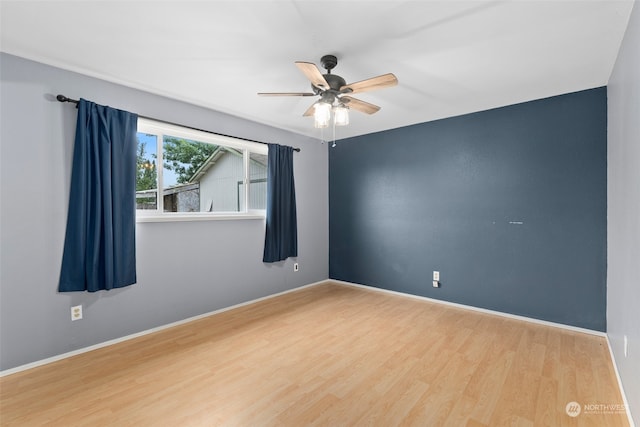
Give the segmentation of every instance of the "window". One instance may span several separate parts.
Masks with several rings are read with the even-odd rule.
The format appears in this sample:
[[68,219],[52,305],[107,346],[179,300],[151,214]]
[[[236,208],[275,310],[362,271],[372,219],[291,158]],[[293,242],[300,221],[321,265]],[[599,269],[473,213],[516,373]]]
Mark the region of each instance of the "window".
[[261,144],[140,118],[138,122],[138,132],[136,198],[138,218],[154,220],[253,217],[263,217],[266,206],[267,145]]

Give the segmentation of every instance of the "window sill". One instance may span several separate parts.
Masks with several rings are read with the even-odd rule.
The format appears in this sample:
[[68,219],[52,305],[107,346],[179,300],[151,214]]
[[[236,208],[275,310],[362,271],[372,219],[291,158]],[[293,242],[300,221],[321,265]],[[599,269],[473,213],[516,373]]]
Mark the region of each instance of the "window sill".
[[160,214],[136,214],[136,223],[157,222],[179,222],[202,221],[231,220],[265,220],[265,214],[258,212],[251,212],[249,213],[221,213],[217,214],[199,213],[180,213],[172,214],[168,213]]

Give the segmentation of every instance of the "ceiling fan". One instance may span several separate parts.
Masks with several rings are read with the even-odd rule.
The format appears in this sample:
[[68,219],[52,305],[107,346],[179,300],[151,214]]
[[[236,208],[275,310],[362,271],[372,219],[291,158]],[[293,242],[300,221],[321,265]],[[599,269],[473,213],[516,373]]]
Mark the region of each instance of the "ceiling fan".
[[[337,58],[333,55],[326,55],[321,58],[322,65],[328,72],[323,75],[314,63],[298,61],[294,63],[310,81],[313,92],[286,92],[258,93],[258,95],[265,96],[320,96],[320,100],[311,105],[302,116],[314,116],[316,127],[327,127],[331,110],[334,109],[334,124],[339,125],[348,124],[348,112],[349,108],[368,114],[373,114],[380,110],[380,107],[352,97],[348,95],[395,86],[398,82],[397,78],[391,73],[386,74],[349,84],[339,75],[331,74],[331,70],[337,65]],[[346,124],[344,121],[346,116]]]

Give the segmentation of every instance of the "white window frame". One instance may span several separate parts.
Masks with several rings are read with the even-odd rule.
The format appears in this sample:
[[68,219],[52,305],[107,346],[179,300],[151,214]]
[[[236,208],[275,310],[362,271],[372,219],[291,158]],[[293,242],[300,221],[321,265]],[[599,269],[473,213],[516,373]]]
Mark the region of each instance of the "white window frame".
[[[157,170],[158,188],[156,210],[136,210],[136,222],[198,221],[211,220],[264,219],[266,214],[264,210],[248,210],[251,189],[249,173],[250,153],[255,153],[268,155],[268,145],[216,134],[145,118],[138,118],[137,132],[157,135]],[[165,135],[232,148],[242,151],[244,168],[243,184],[244,211],[238,212],[164,212],[162,189],[164,185],[162,180],[163,168],[163,141]]]

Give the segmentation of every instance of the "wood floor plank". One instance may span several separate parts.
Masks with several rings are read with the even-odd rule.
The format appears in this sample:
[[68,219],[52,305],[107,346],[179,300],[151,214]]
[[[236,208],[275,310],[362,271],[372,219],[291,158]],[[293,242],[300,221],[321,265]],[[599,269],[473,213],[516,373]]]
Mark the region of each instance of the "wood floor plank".
[[[473,426],[628,426],[625,412],[603,413],[596,404],[623,404],[605,338],[340,284],[328,283],[278,296],[199,320],[15,374],[0,378],[0,426],[154,426],[158,425],[205,426],[249,425],[254,426],[343,426],[360,425]],[[565,413],[566,404],[575,401],[588,410],[574,418]]]
[[465,390],[465,395],[471,396],[476,400],[476,404],[471,413],[471,417],[476,420],[488,424],[496,408],[500,397],[498,390],[502,390],[504,384],[516,353],[512,351],[506,351],[506,352],[489,357],[479,364]]
[[470,416],[476,406],[477,402],[476,400],[466,395],[462,395],[457,401],[454,406],[452,410],[449,414],[445,422],[445,425],[456,426],[463,426],[467,423],[470,418]]
[[561,424],[560,420],[561,418],[563,407],[558,407],[557,400],[557,394],[558,392],[557,381],[543,376],[541,378],[539,390],[538,389],[537,403],[535,411],[534,425],[542,427],[554,427]]

